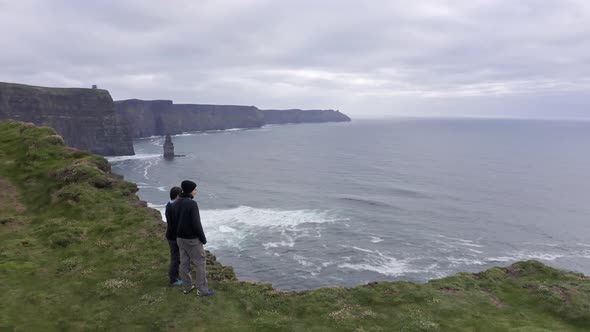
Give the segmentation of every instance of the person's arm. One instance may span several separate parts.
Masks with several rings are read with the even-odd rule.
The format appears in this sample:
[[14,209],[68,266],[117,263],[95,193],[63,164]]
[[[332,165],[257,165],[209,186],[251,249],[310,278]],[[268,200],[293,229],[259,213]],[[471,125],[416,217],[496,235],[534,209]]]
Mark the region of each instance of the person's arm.
[[169,224],[172,220],[172,207],[170,203],[169,202],[166,206],[165,213],[166,222]]
[[201,223],[199,209],[197,204],[195,201],[192,212],[193,224],[194,230],[196,230],[197,234],[198,237],[202,244],[206,244],[207,241]]

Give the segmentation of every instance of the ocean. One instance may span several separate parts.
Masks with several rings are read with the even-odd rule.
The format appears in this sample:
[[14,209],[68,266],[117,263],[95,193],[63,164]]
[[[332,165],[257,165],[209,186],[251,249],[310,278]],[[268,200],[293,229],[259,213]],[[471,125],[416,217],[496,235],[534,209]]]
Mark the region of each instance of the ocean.
[[[552,266],[590,274],[590,122],[528,120],[456,119],[390,119],[386,120],[357,120],[347,123],[276,125],[255,129],[181,134],[173,137],[176,153],[187,155],[168,162],[161,157],[164,137],[153,137],[134,141],[136,156],[109,158],[114,172],[139,185],[139,197],[161,212],[168,199],[168,189],[187,178],[198,183],[197,197],[204,229],[208,239],[207,249],[211,250],[222,264],[233,266],[239,279],[272,283],[275,288],[286,290],[311,289],[326,286],[352,286],[378,280],[423,282],[461,272],[476,272],[495,266],[506,266],[515,261],[535,259]],[[161,250],[167,254],[168,246],[163,238]],[[168,267],[163,266],[162,273],[164,279]]]

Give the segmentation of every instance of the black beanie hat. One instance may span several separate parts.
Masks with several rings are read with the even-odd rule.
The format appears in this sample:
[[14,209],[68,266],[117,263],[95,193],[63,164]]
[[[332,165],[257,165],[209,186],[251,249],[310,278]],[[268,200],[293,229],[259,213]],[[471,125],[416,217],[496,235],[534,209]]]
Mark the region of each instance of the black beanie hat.
[[196,183],[189,180],[183,180],[181,184],[182,191],[186,194],[190,194],[197,186]]

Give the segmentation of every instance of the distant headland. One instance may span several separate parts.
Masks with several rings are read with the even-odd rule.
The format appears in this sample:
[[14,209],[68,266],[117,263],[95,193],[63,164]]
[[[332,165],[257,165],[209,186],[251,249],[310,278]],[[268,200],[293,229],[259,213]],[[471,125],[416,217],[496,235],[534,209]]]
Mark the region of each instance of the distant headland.
[[179,134],[185,132],[220,130],[235,128],[258,128],[267,124],[342,122],[352,121],[349,117],[336,110],[302,110],[298,109],[280,110],[262,110],[254,106],[195,104],[175,104],[170,100],[154,100],[148,101],[135,99],[114,101],[109,92],[94,85],[90,88],[58,88],[33,86],[21,84],[0,82],[0,120],[11,119],[52,127],[64,140],[67,145],[102,155],[134,155],[132,139],[136,138]]

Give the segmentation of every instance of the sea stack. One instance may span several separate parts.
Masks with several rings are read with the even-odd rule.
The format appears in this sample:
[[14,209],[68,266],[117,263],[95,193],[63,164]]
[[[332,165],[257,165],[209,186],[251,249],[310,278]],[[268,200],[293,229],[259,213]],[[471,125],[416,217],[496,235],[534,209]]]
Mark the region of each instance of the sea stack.
[[166,135],[165,142],[163,146],[164,152],[164,158],[167,159],[172,159],[175,157],[174,146],[170,134]]

